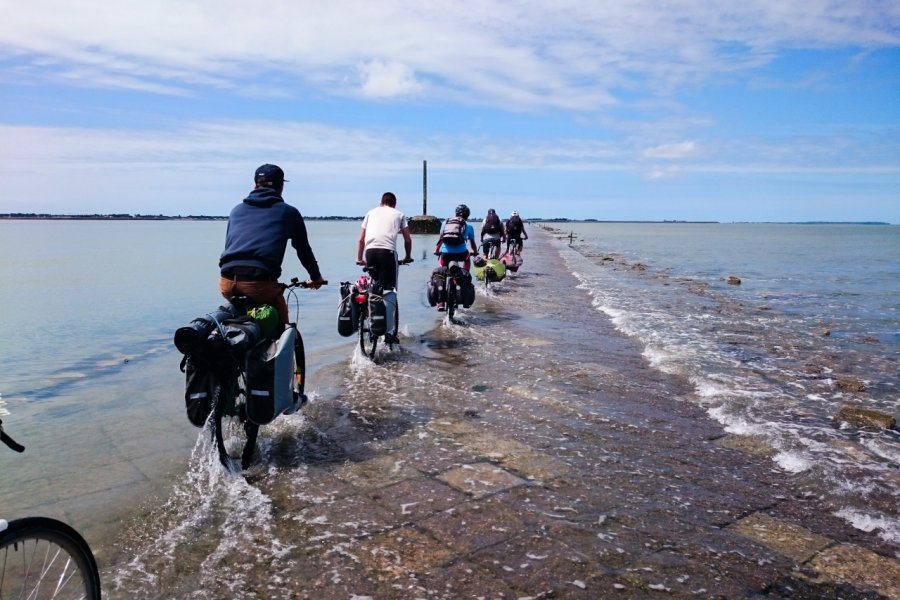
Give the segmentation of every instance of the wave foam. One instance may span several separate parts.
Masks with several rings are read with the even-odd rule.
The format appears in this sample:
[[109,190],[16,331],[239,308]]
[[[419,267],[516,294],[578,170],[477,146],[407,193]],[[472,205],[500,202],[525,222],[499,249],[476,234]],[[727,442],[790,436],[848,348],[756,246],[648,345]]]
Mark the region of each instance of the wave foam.
[[807,457],[792,451],[784,451],[777,454],[773,459],[779,467],[788,472],[795,474],[803,472],[811,468],[814,463]]
[[845,520],[855,528],[868,533],[876,532],[879,537],[886,541],[896,544],[900,544],[900,519],[879,515],[866,514],[859,510],[847,507],[836,511],[834,515]]

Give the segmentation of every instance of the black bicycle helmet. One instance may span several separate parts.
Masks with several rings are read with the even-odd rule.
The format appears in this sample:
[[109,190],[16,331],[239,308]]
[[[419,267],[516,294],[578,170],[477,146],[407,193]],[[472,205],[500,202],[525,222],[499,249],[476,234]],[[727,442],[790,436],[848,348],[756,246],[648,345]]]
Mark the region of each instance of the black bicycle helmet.
[[456,207],[455,211],[455,215],[464,219],[468,219],[470,215],[470,210],[465,204],[461,204]]

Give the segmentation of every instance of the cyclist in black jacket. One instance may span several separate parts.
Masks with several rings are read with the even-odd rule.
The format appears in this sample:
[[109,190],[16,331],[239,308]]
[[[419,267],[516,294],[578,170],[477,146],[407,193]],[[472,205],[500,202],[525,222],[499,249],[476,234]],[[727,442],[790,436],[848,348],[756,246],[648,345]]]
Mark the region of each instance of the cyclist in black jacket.
[[503,223],[492,207],[488,212],[483,222],[480,236],[482,244],[483,254],[485,259],[492,258],[497,259],[500,255],[501,243],[506,240],[506,234]]
[[528,236],[524,228],[524,224],[518,212],[514,210],[511,215],[506,224],[507,248],[512,248],[516,254],[521,254],[523,243],[523,238],[528,240]]

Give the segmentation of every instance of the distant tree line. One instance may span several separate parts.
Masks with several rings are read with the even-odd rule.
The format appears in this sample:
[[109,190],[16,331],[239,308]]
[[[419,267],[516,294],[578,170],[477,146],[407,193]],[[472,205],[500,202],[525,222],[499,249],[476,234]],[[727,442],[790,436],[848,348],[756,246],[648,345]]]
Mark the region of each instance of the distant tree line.
[[[70,215],[39,213],[0,213],[0,219],[39,220],[112,220],[119,221],[152,220],[156,221],[169,220],[227,220],[228,216],[202,215],[189,215],[185,216],[179,215],[175,216],[158,214],[158,215],[129,214],[125,213],[101,214],[78,214]],[[325,216],[323,217],[303,217],[307,220],[362,220],[361,216],[356,217],[338,216]]]
[[109,214],[80,214],[66,215],[42,213],[0,213],[0,219],[45,220],[116,220],[120,221],[125,220],[226,220],[227,216],[214,216],[196,215],[182,216],[152,215],[117,213]]

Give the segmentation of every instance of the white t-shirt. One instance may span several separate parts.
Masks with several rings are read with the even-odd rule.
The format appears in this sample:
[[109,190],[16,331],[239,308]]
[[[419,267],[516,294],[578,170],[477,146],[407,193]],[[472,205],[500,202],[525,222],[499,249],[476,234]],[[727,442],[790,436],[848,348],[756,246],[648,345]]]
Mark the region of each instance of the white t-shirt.
[[365,249],[378,248],[396,251],[396,237],[408,224],[405,215],[396,209],[388,206],[379,206],[366,213],[361,227],[365,230]]

